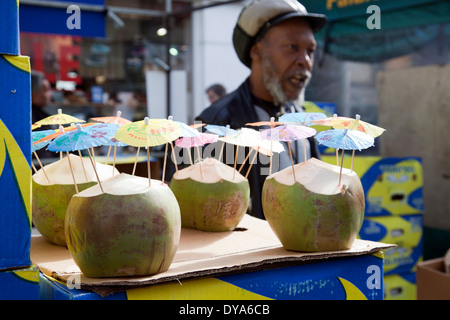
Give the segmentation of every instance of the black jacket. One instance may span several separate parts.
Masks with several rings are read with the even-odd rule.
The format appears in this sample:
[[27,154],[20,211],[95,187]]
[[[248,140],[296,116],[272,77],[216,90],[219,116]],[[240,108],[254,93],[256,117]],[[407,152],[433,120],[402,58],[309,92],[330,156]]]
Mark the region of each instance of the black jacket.
[[[238,129],[246,126],[247,123],[262,121],[267,121],[270,119],[259,119],[253,101],[253,97],[249,90],[248,79],[235,90],[214,103],[203,111],[195,120],[208,124],[213,124],[225,126],[229,124],[231,128]],[[262,189],[266,176],[260,174],[262,166],[269,167],[258,162],[252,166],[248,176],[251,192],[251,205],[249,214],[259,218],[264,219],[261,201],[261,195]],[[309,138],[311,149],[311,155],[316,158],[320,158],[314,138]],[[246,172],[247,168],[245,166],[242,172]]]

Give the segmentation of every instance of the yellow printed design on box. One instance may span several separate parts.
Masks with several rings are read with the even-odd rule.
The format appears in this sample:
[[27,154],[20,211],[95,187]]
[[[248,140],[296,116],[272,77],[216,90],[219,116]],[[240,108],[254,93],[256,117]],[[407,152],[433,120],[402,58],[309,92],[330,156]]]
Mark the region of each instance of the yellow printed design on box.
[[388,216],[374,217],[366,217],[359,232],[359,237],[364,240],[377,241],[387,243],[394,243],[399,246],[411,248],[412,247],[417,247],[421,242],[423,234],[423,214],[418,214],[416,215]]
[[[366,205],[365,212],[365,216],[376,216],[397,215],[416,214],[424,212],[423,183],[423,175],[421,159],[414,157],[397,158],[367,157],[362,157],[355,156],[353,168],[360,178],[364,189]],[[344,158],[344,168],[351,168],[351,155]],[[322,160],[332,164],[336,164],[336,158],[331,156],[327,156]]]
[[415,273],[406,273],[404,274],[397,274],[389,275],[384,277],[384,282],[385,300],[416,300],[417,296],[417,288],[416,284]]

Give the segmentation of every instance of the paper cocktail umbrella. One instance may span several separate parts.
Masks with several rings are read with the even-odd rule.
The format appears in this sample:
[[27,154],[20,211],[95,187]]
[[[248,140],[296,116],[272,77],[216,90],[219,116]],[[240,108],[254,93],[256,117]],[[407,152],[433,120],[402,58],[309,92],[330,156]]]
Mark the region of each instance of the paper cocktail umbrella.
[[35,126],[40,125],[38,126],[47,125],[60,125],[72,123],[76,123],[85,122],[85,120],[80,119],[67,114],[62,113],[62,109],[58,109],[58,113],[54,115],[49,116],[43,119],[38,121],[34,124]]
[[343,161],[344,150],[359,150],[366,149],[374,145],[374,137],[366,133],[355,130],[343,129],[333,129],[331,130],[323,131],[317,134],[315,138],[319,143],[331,148],[342,149],[341,164],[341,169],[339,181],[340,186]]
[[144,120],[138,121],[123,125],[118,129],[114,138],[129,145],[137,147],[147,147],[147,166],[149,182],[149,186],[151,185],[150,166],[150,159],[149,148],[155,146],[161,145],[175,140],[180,136],[181,130],[180,125],[173,121],[165,119],[149,119],[147,116]]
[[[293,173],[294,181],[295,179],[295,173],[290,142],[297,141],[295,140],[305,139],[312,136],[316,134],[316,130],[312,128],[301,125],[284,125],[262,131],[260,136],[265,139],[277,141],[283,141],[287,142],[290,156]],[[304,144],[305,148],[304,152],[305,154],[305,161],[306,159],[306,144]]]
[[[69,155],[69,151],[87,150],[90,159],[98,181],[101,190],[103,191],[100,180],[97,173],[93,158],[89,150],[91,148],[103,145],[109,142],[109,139],[113,137],[117,129],[117,125],[105,124],[96,124],[82,128],[78,123],[77,130],[73,130],[65,133],[54,139],[48,146],[48,150],[55,152],[66,152],[67,156]],[[77,193],[78,193],[78,190],[74,175],[72,170],[72,175]],[[68,158],[70,168],[72,168],[69,157]]]

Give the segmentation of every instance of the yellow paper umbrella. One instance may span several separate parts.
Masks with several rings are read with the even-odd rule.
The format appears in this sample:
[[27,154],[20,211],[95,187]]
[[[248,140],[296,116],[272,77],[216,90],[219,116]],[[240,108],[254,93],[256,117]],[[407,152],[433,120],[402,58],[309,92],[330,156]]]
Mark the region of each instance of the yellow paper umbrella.
[[116,139],[131,146],[140,147],[151,147],[161,145],[175,140],[180,136],[181,128],[176,122],[165,119],[153,119],[145,118],[144,120],[138,121],[123,125],[119,128],[115,136]]
[[348,129],[360,131],[366,133],[375,138],[381,135],[386,129],[382,128],[361,120],[359,115],[357,113],[355,118],[338,117],[338,118],[331,121],[332,127],[336,129]]
[[166,119],[149,119],[147,116],[144,120],[138,121],[123,125],[118,129],[114,138],[117,140],[134,147],[147,147],[147,166],[149,181],[149,186],[151,185],[150,168],[150,161],[149,148],[155,146],[162,145],[175,140],[181,135],[181,126],[174,121]]
[[62,113],[62,109],[58,109],[58,113],[50,116],[38,121],[34,124],[34,126],[39,125],[59,125],[73,123],[85,122],[85,120],[80,119],[67,114]]

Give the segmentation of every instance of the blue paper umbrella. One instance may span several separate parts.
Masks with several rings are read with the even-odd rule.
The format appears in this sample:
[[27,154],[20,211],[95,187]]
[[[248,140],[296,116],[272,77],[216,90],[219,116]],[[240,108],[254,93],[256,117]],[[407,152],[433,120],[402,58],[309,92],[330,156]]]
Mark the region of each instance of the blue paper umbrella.
[[[113,124],[99,123],[91,126],[82,128],[81,125],[77,125],[77,129],[63,134],[51,142],[48,147],[48,150],[55,152],[66,152],[68,156],[68,151],[83,150],[87,150],[90,159],[96,175],[98,183],[102,192],[104,192],[99,178],[89,149],[95,147],[107,144],[117,131],[118,127]],[[72,175],[77,194],[78,192],[77,185],[72,170]],[[69,156],[67,158],[72,169]]]
[[108,144],[117,131],[118,127],[113,124],[99,123],[91,126],[82,128],[80,125],[77,125],[77,130],[67,132],[54,139],[48,146],[48,150],[55,152],[66,152],[78,150],[83,150]]
[[355,130],[341,129],[336,129],[319,132],[315,137],[318,142],[328,147],[333,148],[347,150],[359,150],[366,149],[374,145],[374,138],[370,135],[360,131]]
[[[49,182],[51,182],[50,181],[40,160],[36,152],[36,151],[41,149],[48,145],[51,141],[46,141],[36,144],[33,145],[35,142],[55,132],[54,130],[44,130],[42,131],[32,131],[32,142],[31,149],[37,160],[45,176]],[[38,171],[37,170],[34,165],[35,164],[31,163],[33,168],[36,173]]]
[[334,129],[332,130],[322,131],[315,136],[315,138],[319,143],[331,148],[342,149],[341,164],[341,168],[339,182],[340,186],[343,162],[344,150],[359,150],[366,149],[374,145],[374,137],[366,133],[359,131],[355,130],[343,129]]
[[[205,128],[208,132],[224,137],[236,135],[240,132],[236,130],[231,128],[230,129],[230,125],[223,126],[217,125],[212,125],[210,124],[205,126]],[[222,157],[225,141],[222,142],[221,150],[219,156],[219,162]]]
[[36,151],[41,149],[46,146],[50,143],[50,140],[41,142],[42,143],[34,144],[33,146],[33,142],[34,143],[51,134],[55,133],[55,130],[44,130],[40,131],[32,131],[32,150],[33,154]]
[[313,121],[327,118],[326,114],[318,112],[297,112],[295,113],[287,113],[278,118],[279,122],[282,122],[290,124],[298,124],[308,126],[314,125]]
[[220,136],[227,136],[237,134],[238,132],[237,130],[230,128],[230,125],[223,126],[217,125],[206,125],[205,128],[208,131],[212,133],[216,134]]

